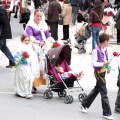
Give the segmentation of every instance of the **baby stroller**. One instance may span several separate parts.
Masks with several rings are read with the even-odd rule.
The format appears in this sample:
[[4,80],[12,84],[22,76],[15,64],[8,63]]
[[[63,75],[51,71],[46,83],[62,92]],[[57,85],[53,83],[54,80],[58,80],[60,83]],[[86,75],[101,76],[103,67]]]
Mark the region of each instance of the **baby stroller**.
[[78,44],[74,47],[78,49],[78,54],[86,53],[85,44],[86,46],[87,38],[88,40],[91,36],[91,27],[88,23],[84,22],[82,23],[80,24],[82,24],[80,28],[78,33],[76,33],[75,38],[75,39],[77,42]]
[[[64,63],[65,63],[64,66],[63,65],[65,71],[69,71],[70,70],[69,66],[71,61],[71,50],[69,46],[70,45],[64,45],[54,48],[50,49],[46,55],[46,63],[45,61],[46,65],[45,70],[48,77],[47,76],[48,80],[48,87],[46,91],[44,93],[44,98],[46,99],[50,99],[54,96],[53,95],[52,91],[57,92],[59,97],[64,97],[64,101],[66,104],[71,103],[73,102],[73,98],[71,94],[71,92],[72,88],[76,88],[72,86],[74,86],[74,81],[77,81],[77,82],[79,86],[80,87],[76,87],[77,91],[82,91],[82,93],[80,93],[78,97],[80,102],[81,100],[82,102],[83,98],[87,95],[84,92],[83,88],[82,88],[77,79],[73,76],[68,77],[70,78],[63,79],[60,75],[56,68],[56,64],[58,59],[60,58],[62,63],[61,66]],[[65,61],[67,62],[63,62],[64,61]],[[82,78],[82,75],[81,76]]]

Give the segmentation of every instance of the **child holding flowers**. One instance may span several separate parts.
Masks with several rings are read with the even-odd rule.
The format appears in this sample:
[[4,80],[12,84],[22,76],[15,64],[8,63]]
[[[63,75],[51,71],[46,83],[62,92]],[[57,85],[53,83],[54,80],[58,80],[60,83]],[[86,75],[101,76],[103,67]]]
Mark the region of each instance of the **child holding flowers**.
[[40,74],[39,68],[38,57],[37,53],[34,50],[31,43],[30,44],[30,39],[27,35],[23,34],[21,37],[21,43],[15,55],[14,54],[14,58],[16,63],[15,69],[16,67],[14,79],[15,93],[20,96],[26,98],[31,98],[34,96],[31,94],[32,90],[33,82],[36,76],[36,78],[38,78]]

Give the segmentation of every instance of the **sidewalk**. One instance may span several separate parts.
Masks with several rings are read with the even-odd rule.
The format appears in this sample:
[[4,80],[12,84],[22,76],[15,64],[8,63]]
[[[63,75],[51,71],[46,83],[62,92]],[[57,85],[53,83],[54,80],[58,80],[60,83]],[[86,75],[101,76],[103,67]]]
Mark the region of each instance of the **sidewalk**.
[[[86,50],[87,50],[86,54],[78,54],[78,52],[76,48],[72,48],[72,52],[71,67],[73,69],[78,69],[83,70],[84,74],[83,78],[80,81],[81,86],[86,90],[91,90],[94,86],[96,82],[93,74],[93,68],[91,66],[91,55],[88,54],[91,52],[91,46],[92,48],[91,41],[91,37],[87,42],[86,46]],[[114,58],[111,62],[111,67],[116,71],[110,71],[112,72],[108,75],[106,75],[106,78],[108,90],[113,91],[117,91],[117,87],[116,84],[118,71],[117,70],[116,58]],[[4,54],[0,51],[0,77],[1,75],[0,79],[4,79],[4,78],[3,72],[6,72],[7,70],[8,76],[4,76],[7,78],[9,78],[9,75],[12,79],[14,72],[14,68],[12,69],[6,69],[5,66],[8,65],[8,60]],[[20,40],[20,36],[18,36],[18,37],[12,40],[8,40],[7,43],[7,44],[10,49],[12,53],[13,54],[14,54],[16,50]],[[113,43],[117,40],[113,39],[112,38],[110,46],[108,47],[109,53],[110,58],[112,58],[112,54],[114,51],[119,52],[120,46]],[[76,32],[76,26],[70,26],[70,38],[72,38]],[[62,35],[62,26],[59,26],[59,30],[58,31],[59,35],[59,42],[62,43],[62,41],[60,39],[63,38]],[[75,86],[78,86],[77,82],[76,84],[75,82]]]

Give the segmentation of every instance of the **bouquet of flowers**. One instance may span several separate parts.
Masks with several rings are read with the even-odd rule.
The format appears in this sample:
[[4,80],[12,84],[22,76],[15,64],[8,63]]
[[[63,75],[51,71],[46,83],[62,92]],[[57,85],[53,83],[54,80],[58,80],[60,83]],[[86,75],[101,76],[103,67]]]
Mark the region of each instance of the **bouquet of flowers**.
[[50,47],[53,48],[58,47],[62,45],[57,42],[54,42],[52,46]]
[[29,55],[25,50],[22,54],[22,57],[21,57],[19,62],[15,65],[15,68],[20,65],[20,64],[25,62],[28,57],[29,59]]

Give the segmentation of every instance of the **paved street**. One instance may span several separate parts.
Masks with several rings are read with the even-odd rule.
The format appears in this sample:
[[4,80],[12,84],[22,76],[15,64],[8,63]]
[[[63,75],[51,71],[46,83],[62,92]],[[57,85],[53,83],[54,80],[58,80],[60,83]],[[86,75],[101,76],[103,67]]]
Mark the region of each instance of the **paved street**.
[[[88,111],[88,114],[82,114],[80,110],[78,104],[79,104],[78,97],[78,93],[72,93],[72,94],[74,98],[74,102],[71,104],[65,104],[63,98],[59,98],[55,92],[54,95],[52,99],[48,100],[44,99],[43,94],[44,90],[45,92],[46,86],[41,86],[38,90],[37,94],[35,94],[32,100],[28,100],[14,96],[14,68],[10,69],[6,69],[5,66],[8,65],[8,60],[2,52],[0,50],[0,104],[0,120],[69,120],[99,120],[103,120],[102,116],[101,99],[99,94],[97,98],[96,98],[94,102]],[[93,75],[93,69],[91,66],[91,55],[88,54],[91,52],[91,40],[90,38],[87,42],[86,47],[87,53],[85,54],[78,54],[78,52],[76,48],[72,48],[72,53],[71,68],[76,69],[83,70],[84,74],[83,78],[79,81],[81,85],[84,89],[86,93],[89,93],[94,86],[95,84],[95,79]],[[117,88],[116,84],[118,71],[117,70],[117,61],[115,57],[111,62],[111,67],[116,71],[111,71],[111,73],[107,75],[106,76],[107,85],[108,91],[108,95],[114,119],[119,120],[119,114],[114,113],[114,106],[117,93]],[[12,18],[11,22],[13,34],[13,39],[7,41],[7,44],[13,54],[14,54],[19,44],[21,34],[23,33],[23,29],[21,24],[18,23],[18,19],[16,19]],[[108,47],[109,53],[109,57],[112,58],[112,53],[115,51],[119,53],[120,46],[116,44],[116,39],[111,39],[110,46]],[[70,26],[70,38],[72,38],[76,31],[76,26]],[[59,26],[59,42],[62,43],[61,39],[62,37],[62,26]],[[77,82],[74,86],[78,86]]]

